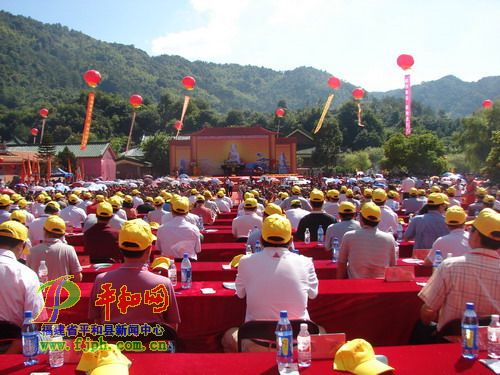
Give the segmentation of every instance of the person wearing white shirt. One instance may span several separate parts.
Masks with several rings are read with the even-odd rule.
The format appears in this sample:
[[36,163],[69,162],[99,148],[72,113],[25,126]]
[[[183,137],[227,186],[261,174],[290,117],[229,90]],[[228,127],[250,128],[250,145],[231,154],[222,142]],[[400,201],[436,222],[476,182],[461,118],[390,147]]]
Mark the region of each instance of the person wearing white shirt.
[[[40,285],[37,274],[32,270],[18,261],[24,250],[25,244],[28,239],[28,230],[24,225],[16,221],[8,220],[0,225],[0,283],[3,287],[0,296],[0,321],[8,322],[22,328],[23,319],[25,311],[32,311],[34,319],[38,317],[42,322],[47,319],[42,292],[38,290]],[[21,351],[21,340],[19,339],[12,343],[6,352],[13,353]]]
[[403,193],[403,198],[405,199],[409,197],[410,195],[410,190],[413,188],[415,188],[416,183],[417,182],[407,175],[405,179],[402,180],[401,185],[401,190]]
[[327,191],[326,197],[326,201],[323,207],[324,211],[335,218],[338,219],[338,212],[340,204],[339,199],[339,195],[340,195],[339,191],[335,189],[332,189]]
[[388,199],[386,200],[385,205],[386,206],[390,208],[395,212],[398,212],[400,209],[400,204],[398,200],[398,193],[394,191],[390,190],[387,194]]
[[[262,239],[263,248],[261,252],[243,256],[239,263],[236,279],[236,293],[239,298],[246,298],[246,309],[245,322],[256,320],[276,320],[279,316],[279,310],[287,310],[290,319],[309,319],[308,307],[308,299],[314,299],[318,294],[318,280],[312,260],[313,259],[289,252],[288,247],[292,239],[292,228],[289,220],[282,215],[274,214],[265,219],[262,226]],[[224,335],[222,342],[225,352],[236,351],[238,328],[231,328]],[[243,351],[252,351],[255,347],[251,340],[243,340]]]
[[168,213],[162,209],[165,202],[164,199],[160,196],[158,196],[154,198],[153,204],[156,210],[148,212],[145,222],[146,221],[150,223],[155,222],[159,224],[162,224],[163,217]]
[[461,201],[455,198],[456,192],[456,188],[454,187],[448,187],[446,191],[446,193],[448,197],[449,203],[448,207],[457,206],[461,206]]
[[36,202],[31,205],[31,213],[35,216],[33,217],[37,218],[44,214],[45,206],[45,196],[41,194],[36,197]]
[[196,198],[199,193],[197,189],[191,189],[189,198],[188,198],[190,206],[191,207],[193,207],[196,201]]
[[445,216],[445,221],[450,231],[450,233],[444,236],[439,237],[433,244],[431,249],[425,260],[425,265],[433,265],[436,250],[440,250],[444,259],[449,254],[454,257],[465,255],[467,253],[471,250],[469,243],[469,232],[464,229],[466,219],[467,215],[461,206],[454,206],[447,209]]
[[75,194],[71,194],[68,198],[68,206],[62,210],[61,209],[60,217],[73,228],[82,228],[82,224],[86,221],[87,215],[85,211],[77,206],[79,199]]
[[[188,212],[185,216],[185,220],[193,225],[198,226],[200,218],[199,216],[194,214],[190,212]],[[163,215],[161,224],[165,224],[171,220],[175,217],[172,213],[173,212],[167,212]]]
[[76,206],[82,209],[86,212],[87,207],[91,205],[92,203],[92,195],[90,192],[86,191],[81,194],[81,196],[82,198]]
[[381,213],[381,218],[378,224],[378,229],[384,232],[397,233],[398,221],[398,217],[396,213],[390,208],[385,205],[386,200],[387,196],[386,192],[382,189],[374,189],[372,196],[373,202],[380,207]]
[[134,189],[131,193],[131,194],[133,197],[133,204],[134,208],[136,208],[140,205],[144,204],[144,200],[140,197],[140,191],[136,189]]
[[224,197],[222,197],[229,207],[231,208],[233,207],[233,203],[232,199],[228,196],[227,197],[226,192],[224,188],[221,188],[220,191],[222,191],[224,195],[222,196]]
[[45,234],[44,233],[44,226],[45,222],[50,215],[59,215],[60,211],[60,207],[57,202],[51,201],[45,206],[45,210],[43,215],[33,221],[29,226],[29,238],[33,246],[43,242]]
[[299,200],[301,203],[301,208],[305,209],[306,210],[311,212],[312,208],[309,201],[301,195],[301,188],[298,186],[293,186],[291,190],[291,196],[285,199],[284,200],[280,205],[283,211],[285,211],[289,209],[293,200]]
[[29,226],[35,219],[34,215],[26,209],[26,208],[28,204],[26,200],[25,199],[21,199],[18,203],[19,207],[19,210],[23,211],[26,217],[26,225]]
[[197,260],[197,255],[201,250],[201,235],[197,226],[192,224],[185,219],[189,211],[189,201],[187,197],[173,198],[171,204],[173,218],[160,226],[157,232],[157,239],[156,246],[163,256],[178,258],[182,258],[184,253],[188,253],[189,258]]
[[224,198],[224,193],[220,191],[217,194],[217,199],[216,197],[215,202],[218,208],[221,213],[226,213],[231,211],[231,208]]
[[0,195],[0,223],[9,220],[10,216],[10,206],[12,202],[9,195],[5,194],[1,194],[3,195]]
[[290,220],[292,227],[293,230],[297,230],[299,224],[301,219],[309,214],[311,212],[301,208],[301,201],[299,200],[293,200],[289,209],[285,211],[285,213],[286,217]]
[[256,213],[258,205],[256,198],[247,198],[244,203],[244,215],[238,217],[233,220],[232,225],[232,233],[235,238],[240,241],[248,239],[248,232],[254,228],[254,225],[261,229],[262,222],[262,218]]

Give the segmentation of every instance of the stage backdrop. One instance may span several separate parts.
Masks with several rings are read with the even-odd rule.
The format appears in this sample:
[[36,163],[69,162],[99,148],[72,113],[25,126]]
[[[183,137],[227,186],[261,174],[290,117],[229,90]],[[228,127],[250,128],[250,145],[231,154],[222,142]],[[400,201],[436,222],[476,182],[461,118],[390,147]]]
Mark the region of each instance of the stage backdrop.
[[[173,140],[170,145],[170,170],[173,175],[177,172],[195,175],[223,175],[223,170],[221,166],[226,162],[238,163],[242,166],[241,174],[251,174],[254,167],[260,167],[267,173],[296,173],[296,165],[295,161],[296,145],[294,138],[277,138],[275,133],[260,127],[231,127],[229,128],[207,128],[190,135],[188,140],[185,135],[183,140]],[[189,160],[186,158],[189,150]]]

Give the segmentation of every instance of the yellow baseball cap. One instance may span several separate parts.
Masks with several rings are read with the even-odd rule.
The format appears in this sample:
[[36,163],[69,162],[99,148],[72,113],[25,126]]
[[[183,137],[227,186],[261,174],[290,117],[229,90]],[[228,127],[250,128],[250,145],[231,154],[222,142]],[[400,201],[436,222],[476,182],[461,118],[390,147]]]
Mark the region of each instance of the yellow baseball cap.
[[381,218],[381,211],[379,206],[372,202],[368,202],[364,204],[363,205],[360,212],[362,217],[366,219],[367,220],[374,222],[380,222]]
[[187,214],[189,211],[189,206],[190,206],[188,198],[184,197],[176,197],[171,200],[171,209],[177,213],[183,214]]
[[120,197],[124,197],[125,194],[121,191],[117,191],[115,194],[115,195]]
[[129,203],[133,203],[133,199],[131,195],[125,195],[124,200],[124,202]]
[[90,375],[106,375],[110,374],[117,375],[128,375],[131,362],[127,357],[123,355],[117,347],[113,344],[106,344],[106,350],[84,351],[83,352],[77,367],[76,370],[84,372]]
[[475,193],[476,195],[476,196],[480,197],[484,197],[487,193],[487,189],[483,188],[484,187],[480,187],[478,188],[477,188]]
[[131,193],[133,195],[139,195],[140,193],[141,192],[137,189],[133,189]]
[[190,195],[198,195],[199,193],[197,189],[191,189],[190,193],[192,194]]
[[49,201],[46,206],[47,207],[51,207],[56,210],[59,211],[60,211],[60,206],[58,202],[53,201]]
[[169,192],[164,192],[163,194],[159,194],[164,198],[165,202],[170,202],[171,198],[172,200],[173,195]]
[[10,196],[6,194],[2,194],[1,196],[0,194],[0,206],[7,206],[13,203],[10,198]]
[[[219,198],[223,198],[225,196],[224,192],[220,191],[218,191],[216,195]],[[247,193],[244,194],[244,198],[246,199],[246,197],[250,194],[251,196],[251,194],[247,192]],[[252,196],[253,198],[253,195]]]
[[133,219],[125,222],[122,227],[119,233],[119,239],[118,237],[119,247],[122,249],[132,251],[140,251],[144,250],[150,246],[156,240],[156,236],[152,233],[150,225],[142,219]]
[[454,196],[456,192],[456,191],[455,187],[448,187],[446,191],[446,193],[450,196]]
[[102,202],[98,204],[96,210],[96,216],[101,217],[107,218],[113,216],[113,208],[111,204],[107,202]]
[[431,193],[439,193],[441,192],[441,188],[438,186],[437,185],[433,185],[430,189]]
[[171,261],[169,258],[161,256],[159,256],[154,259],[151,265],[151,268],[154,269],[162,268],[163,269],[168,270],[170,266],[171,262]]
[[353,190],[351,189],[347,189],[346,192],[346,196],[350,198],[352,198],[354,194],[353,195]]
[[275,214],[277,214],[282,215],[283,213],[281,207],[273,203],[269,203],[266,207],[265,206],[264,213],[269,216]]
[[484,208],[479,214],[474,221],[468,222],[466,224],[472,224],[474,228],[478,231],[483,235],[493,240],[500,241],[500,214],[490,208]]
[[254,198],[249,198],[244,201],[244,208],[251,209],[256,208],[258,204],[256,199]]
[[100,194],[99,194],[95,196],[96,201],[99,202],[104,202],[105,200],[105,199],[104,195]]
[[281,199],[283,200],[289,197],[289,194],[286,192],[282,192],[281,195]]
[[298,186],[296,185],[292,187],[291,192],[294,194],[300,194],[301,192],[301,188]]
[[26,212],[22,210],[14,210],[10,215],[10,220],[13,220],[21,223],[22,224],[26,224]]
[[196,202],[201,203],[205,202],[205,199],[203,195],[197,195],[196,198]]
[[324,199],[324,194],[322,191],[315,189],[313,189],[310,194],[309,199],[312,202],[323,202],[325,198]]
[[71,203],[77,203],[79,200],[78,196],[75,194],[71,194],[68,198],[68,202]]
[[445,215],[445,223],[449,225],[461,225],[465,223],[467,215],[463,208],[459,206],[453,206],[449,208],[448,208]]
[[23,209],[27,207],[28,203],[25,199],[22,199],[18,201],[18,204],[19,208]]
[[[412,196],[417,196],[418,194],[418,190],[415,188],[411,188],[409,192],[409,195]],[[424,193],[425,195],[425,192]]]
[[431,206],[435,206],[440,205],[445,203],[445,200],[442,194],[440,193],[431,193],[430,195],[429,193],[427,204]]
[[377,360],[373,348],[371,344],[362,339],[355,339],[347,342],[339,348],[335,355],[333,369],[341,371],[347,371],[359,375],[377,375],[395,369]]
[[161,196],[158,196],[154,198],[153,202],[155,206],[160,206],[164,205],[165,201],[164,200]]
[[158,229],[160,226],[160,224],[156,222],[152,221],[153,222],[149,222],[149,224],[152,230],[153,229]]
[[[244,196],[244,200],[251,198],[254,198],[254,195],[250,192],[245,192]],[[217,194],[218,197],[220,192],[220,190]]]
[[262,226],[262,238],[266,241],[273,244],[285,244],[289,242],[292,237],[292,229],[291,224],[287,217],[282,215],[274,214],[264,219]]
[[495,197],[491,195],[486,195],[483,199],[483,203],[491,204],[495,202]]
[[396,198],[398,196],[397,192],[393,191],[394,190],[390,190],[387,194],[388,197],[392,199]]
[[62,235],[65,234],[66,230],[66,225],[63,219],[56,215],[50,215],[47,219],[44,224],[44,229],[49,232]]
[[46,196],[43,194],[39,194],[36,198],[36,199],[39,203],[43,203],[45,200]]
[[207,199],[212,199],[212,194],[209,190],[205,190],[203,193],[203,196]]
[[259,197],[259,191],[254,189],[249,192],[252,193],[254,197]]
[[60,193],[62,192],[58,192],[55,194],[55,198],[58,199],[64,198],[64,194]]
[[223,191],[221,192],[226,193],[226,189],[223,187],[219,188],[219,191]]
[[340,193],[346,193],[347,191],[347,187],[345,186],[341,186]]
[[334,189],[330,189],[332,190],[328,190],[327,195],[328,198],[332,198],[333,199],[338,198],[340,194],[338,190]]
[[11,195],[11,200],[15,203],[19,201],[19,200],[23,198],[22,197],[20,194],[16,193],[15,193]]
[[426,193],[425,189],[418,189],[418,195],[421,196],[425,196],[426,194]]
[[26,226],[17,221],[12,220],[8,220],[0,224],[0,236],[9,237],[17,240],[26,241],[28,238],[28,230]]
[[290,202],[291,207],[299,206],[300,207],[302,206],[301,201],[299,199],[295,199]]
[[113,209],[117,209],[121,208],[122,204],[122,200],[120,197],[115,195],[116,196],[112,196],[109,200],[109,202],[113,208]]
[[374,190],[372,194],[372,199],[374,202],[378,202],[381,203],[386,201],[387,197],[387,193],[382,189],[378,188]]
[[83,197],[86,199],[91,199],[92,197],[92,193],[87,191],[85,192],[83,192]]
[[344,214],[351,214],[356,212],[356,208],[355,205],[351,202],[345,201],[341,203],[339,207],[338,212]]
[[371,198],[373,193],[373,189],[369,188],[365,188],[363,192],[363,196],[366,198]]
[[146,198],[145,196],[145,201],[148,202],[153,203],[154,201],[154,199],[152,197],[148,196]]

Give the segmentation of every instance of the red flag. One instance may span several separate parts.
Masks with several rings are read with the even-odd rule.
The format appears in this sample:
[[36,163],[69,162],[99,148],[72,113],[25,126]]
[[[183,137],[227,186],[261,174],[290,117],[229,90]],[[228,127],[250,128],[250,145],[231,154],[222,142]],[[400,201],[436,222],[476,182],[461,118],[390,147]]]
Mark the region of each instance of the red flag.
[[81,150],[85,150],[87,146],[88,138],[89,136],[93,110],[95,94],[94,92],[89,92],[88,97],[86,112],[86,118],[85,116],[84,126],[83,130],[81,143],[80,148]]

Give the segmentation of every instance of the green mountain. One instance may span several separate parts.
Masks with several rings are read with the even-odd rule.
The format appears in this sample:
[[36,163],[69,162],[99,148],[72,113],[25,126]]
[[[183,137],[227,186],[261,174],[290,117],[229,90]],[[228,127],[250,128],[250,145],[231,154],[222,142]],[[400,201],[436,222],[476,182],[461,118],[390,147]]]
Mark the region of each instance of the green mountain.
[[[132,46],[99,41],[59,24],[44,24],[35,20],[0,11],[0,104],[8,108],[54,105],[70,97],[75,97],[86,88],[81,75],[88,69],[97,69],[103,78],[98,90],[127,97],[134,93],[140,93],[146,100],[157,102],[165,92],[180,98],[186,93],[180,82],[184,75],[196,76],[197,86],[189,95],[207,101],[209,106],[222,114],[237,109],[265,112],[272,112],[280,100],[284,100],[290,110],[322,105],[331,91],[326,83],[330,73],[308,67],[300,67],[290,71],[281,72],[261,67],[230,64],[217,64],[200,61],[191,62],[179,56],[166,55],[151,57],[143,51]],[[500,77],[487,77],[475,83],[463,82],[451,75],[435,81],[413,87],[413,98],[435,109],[442,110],[454,117],[469,114],[479,107],[483,99],[500,97]],[[351,97],[352,84],[344,83],[336,93],[334,104],[336,108]],[[402,98],[402,89],[384,93],[373,93],[374,97],[391,96]]]

